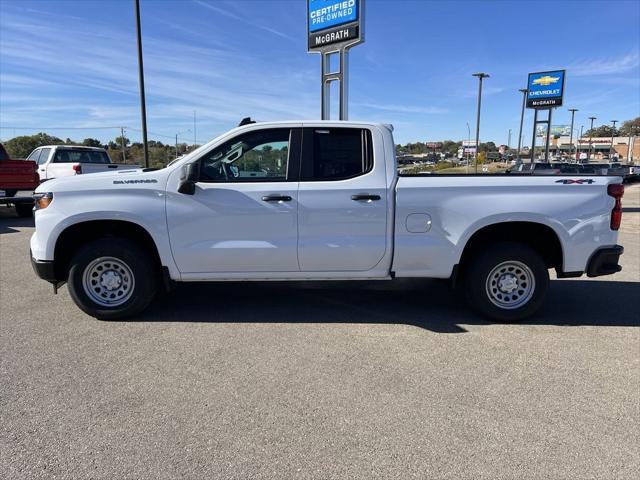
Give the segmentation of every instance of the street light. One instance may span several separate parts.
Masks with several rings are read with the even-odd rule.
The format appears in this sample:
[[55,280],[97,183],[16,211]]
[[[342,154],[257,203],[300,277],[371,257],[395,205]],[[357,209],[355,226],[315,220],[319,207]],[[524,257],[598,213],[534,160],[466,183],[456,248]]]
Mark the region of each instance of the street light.
[[[579,155],[580,145],[582,142],[583,131],[584,125],[581,125],[580,130],[580,134],[578,138],[577,145],[577,158]],[[579,162],[580,164],[580,161]]]
[[615,127],[618,120],[611,120],[612,124],[613,124],[611,136],[611,141],[609,154],[609,158],[610,160],[612,159],[613,151],[613,147],[615,131]]
[[482,91],[482,87],[483,79],[488,77],[491,75],[481,72],[472,74],[472,76],[479,78],[478,102],[477,111],[476,138],[476,143],[475,166],[475,173],[477,173],[478,169],[479,140],[480,123],[481,101]]
[[[573,146],[573,134],[574,122],[575,112],[579,110],[577,109],[573,108],[568,110],[571,112],[571,120],[570,141],[570,148],[569,157],[571,157]],[[577,160],[577,148],[576,150],[576,162]]]
[[590,129],[589,134],[590,132],[589,142],[589,146],[588,157],[587,161],[589,162],[591,160],[592,148],[593,125],[594,121],[597,117],[587,117],[590,119],[591,123]]
[[467,152],[465,153],[467,153],[466,158],[467,156],[466,169],[466,173],[468,173],[469,160],[470,152],[470,127],[468,122],[466,122],[466,124],[468,131],[468,143],[466,148]]
[[522,133],[523,127],[523,122],[526,102],[527,92],[528,94],[528,89],[519,89],[520,92],[523,93],[523,97],[521,113],[518,145],[518,149],[517,156],[518,160],[521,160],[520,156],[521,156]]
[[176,133],[175,136],[175,144],[176,158],[178,158],[178,136],[184,133],[192,132],[191,131],[191,129],[189,129],[184,131]]

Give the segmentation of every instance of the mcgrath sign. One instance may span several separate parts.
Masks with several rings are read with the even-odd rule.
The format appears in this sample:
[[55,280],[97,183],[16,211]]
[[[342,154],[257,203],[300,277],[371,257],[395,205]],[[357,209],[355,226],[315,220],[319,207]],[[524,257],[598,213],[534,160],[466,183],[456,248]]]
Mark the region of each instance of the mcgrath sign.
[[343,43],[356,44],[362,40],[361,17],[361,0],[307,0],[308,51],[319,50],[326,46]]
[[548,108],[560,106],[562,105],[564,89],[565,70],[553,71],[530,73],[528,76],[527,108]]

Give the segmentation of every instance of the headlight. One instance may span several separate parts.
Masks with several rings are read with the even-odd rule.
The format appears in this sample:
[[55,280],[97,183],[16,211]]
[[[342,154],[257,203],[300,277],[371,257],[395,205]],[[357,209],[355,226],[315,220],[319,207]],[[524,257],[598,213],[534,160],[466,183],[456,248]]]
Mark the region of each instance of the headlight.
[[51,203],[53,199],[53,193],[48,192],[44,193],[34,194],[34,202],[36,210],[41,210],[47,208]]

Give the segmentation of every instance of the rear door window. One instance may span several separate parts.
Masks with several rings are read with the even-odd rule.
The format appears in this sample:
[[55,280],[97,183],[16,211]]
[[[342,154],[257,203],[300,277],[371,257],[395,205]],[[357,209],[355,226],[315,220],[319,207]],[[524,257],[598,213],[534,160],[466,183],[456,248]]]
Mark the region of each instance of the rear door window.
[[368,173],[373,167],[373,153],[371,135],[370,131],[366,129],[348,128],[306,128],[303,143],[304,153],[301,176],[301,181],[333,181],[349,179]]

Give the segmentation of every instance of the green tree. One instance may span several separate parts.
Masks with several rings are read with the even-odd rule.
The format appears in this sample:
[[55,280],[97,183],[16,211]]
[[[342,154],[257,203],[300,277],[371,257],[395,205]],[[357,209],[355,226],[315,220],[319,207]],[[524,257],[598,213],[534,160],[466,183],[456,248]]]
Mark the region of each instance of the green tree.
[[635,119],[631,120],[624,121],[619,131],[619,135],[622,136],[636,135],[640,135],[640,117],[636,117]]
[[614,136],[618,136],[620,130],[616,129],[615,130],[609,125],[602,125],[593,129],[590,129],[583,133],[583,137],[611,137],[613,131]]
[[98,139],[90,138],[85,138],[82,143],[83,146],[94,147],[103,147],[102,143]]
[[48,135],[42,132],[29,136],[21,136],[15,137],[7,141],[4,145],[8,153],[11,158],[25,158],[36,148],[45,145],[59,145],[65,143],[60,138]]

